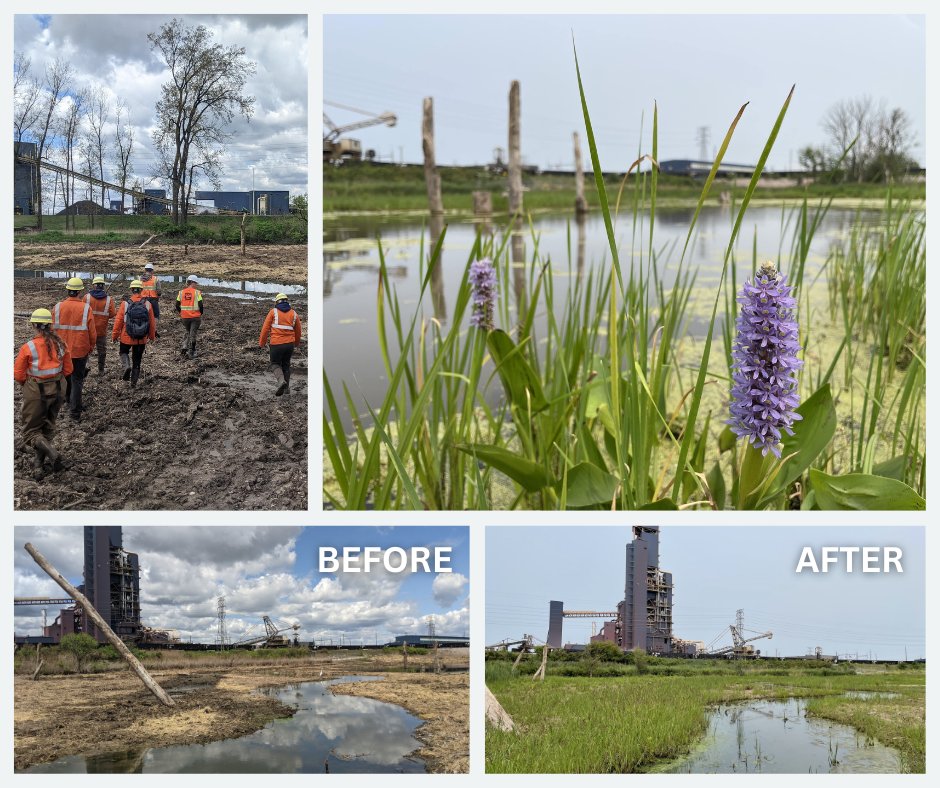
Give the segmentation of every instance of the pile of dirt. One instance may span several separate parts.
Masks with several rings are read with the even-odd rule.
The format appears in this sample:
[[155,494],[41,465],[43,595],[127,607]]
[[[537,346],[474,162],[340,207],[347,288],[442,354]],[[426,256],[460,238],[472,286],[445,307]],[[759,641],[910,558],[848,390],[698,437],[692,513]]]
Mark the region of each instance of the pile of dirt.
[[[304,343],[294,352],[290,395],[275,398],[267,351],[258,347],[259,331],[272,304],[269,296],[257,297],[214,288],[202,288],[207,309],[198,336],[198,357],[190,361],[179,354],[184,330],[172,306],[181,285],[164,286],[159,339],[144,352],[141,379],[134,390],[121,379],[117,344],[109,342],[105,377],[98,378],[95,351],[90,355],[84,393],[85,411],[79,424],[72,421],[63,406],[54,443],[66,459],[67,470],[34,479],[32,466],[33,452],[23,444],[19,427],[20,387],[15,384],[14,496],[17,509],[140,510],[186,510],[193,509],[256,510],[307,509],[307,298],[294,297],[291,302],[304,324]],[[37,307],[49,308],[63,296],[63,281],[16,278],[14,283],[15,311],[27,314]],[[26,317],[15,318],[14,354],[33,334]],[[126,284],[113,287],[112,295],[123,297]]]

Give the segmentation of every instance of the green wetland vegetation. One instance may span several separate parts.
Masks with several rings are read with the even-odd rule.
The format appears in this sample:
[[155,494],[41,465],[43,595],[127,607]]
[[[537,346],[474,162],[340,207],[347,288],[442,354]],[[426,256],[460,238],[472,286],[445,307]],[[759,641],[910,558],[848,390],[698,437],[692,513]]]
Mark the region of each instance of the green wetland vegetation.
[[486,724],[486,768],[488,773],[625,773],[667,770],[697,747],[708,731],[708,714],[719,705],[762,699],[803,698],[800,708],[805,717],[850,725],[864,744],[867,739],[895,749],[900,756],[895,771],[922,773],[925,769],[925,704],[926,670],[923,664],[882,665],[765,659],[751,661],[667,659],[627,654],[618,662],[607,662],[590,653],[579,656],[552,652],[544,682],[531,680],[542,658],[531,654],[513,672],[511,660],[517,655],[489,655],[486,665],[486,683],[514,721],[518,730],[506,733]]
[[[884,190],[876,221],[861,218],[831,246],[821,267],[808,266],[810,246],[834,198],[807,194],[791,209],[781,213],[780,247],[769,279],[757,254],[758,241],[740,237],[747,211],[758,192],[760,175],[793,97],[784,101],[749,185],[732,198],[729,237],[717,240],[717,283],[699,284],[699,271],[686,262],[701,210],[718,188],[715,174],[744,108],[733,118],[708,179],[700,186],[683,244],[656,245],[655,227],[663,182],[655,169],[614,191],[601,176],[594,180],[610,253],[601,265],[582,269],[572,252],[574,231],[570,224],[567,261],[542,256],[533,226],[521,221],[520,234],[479,232],[468,254],[460,286],[446,321],[415,307],[413,299],[400,300],[380,243],[375,306],[378,344],[387,383],[383,397],[364,400],[353,379],[338,379],[324,370],[325,502],[334,508],[487,509],[925,509],[926,249],[924,208],[894,188]],[[743,310],[738,294],[759,275],[783,293],[778,312],[798,343],[796,383],[779,407],[771,391],[768,410],[784,408],[779,440],[766,440],[761,451],[728,427],[732,384],[742,364],[736,327]],[[422,246],[419,302],[435,296],[436,265],[447,231],[435,245]],[[583,89],[584,121],[594,173],[602,173]],[[650,156],[658,157],[658,120],[654,109]],[[480,289],[482,271],[491,269],[496,281]],[[513,250],[522,238],[529,247],[523,258]],[[555,289],[559,273],[568,287]]]
[[[43,217],[43,231],[36,231],[36,216],[14,216],[15,240],[17,244],[82,243],[109,244],[141,243],[153,234],[159,236],[162,242],[186,244],[241,244],[241,216],[206,214],[189,217],[187,225],[176,227],[168,216],[142,215],[123,216],[104,215],[88,216],[75,216],[51,215]],[[246,243],[307,244],[307,219],[305,210],[295,214],[272,216],[249,216],[245,223]]]

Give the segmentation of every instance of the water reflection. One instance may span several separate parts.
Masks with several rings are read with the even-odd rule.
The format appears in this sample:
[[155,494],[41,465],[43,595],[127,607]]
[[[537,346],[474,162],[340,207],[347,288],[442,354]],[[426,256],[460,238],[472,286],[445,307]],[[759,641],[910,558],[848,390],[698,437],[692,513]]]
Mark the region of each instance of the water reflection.
[[371,679],[353,676],[329,681],[311,682],[269,689],[264,692],[298,708],[293,718],[272,721],[261,730],[243,737],[198,745],[182,745],[95,756],[72,756],[31,768],[30,772],[61,773],[325,773],[424,773],[423,761],[410,755],[421,746],[412,734],[422,722],[401,707],[367,698],[332,694],[329,688],[332,684]]
[[897,750],[885,747],[850,727],[806,715],[804,701],[792,698],[779,701],[758,701],[719,707],[710,713],[708,732],[704,744],[687,758],[673,765],[667,771],[685,773],[896,773],[901,770]]

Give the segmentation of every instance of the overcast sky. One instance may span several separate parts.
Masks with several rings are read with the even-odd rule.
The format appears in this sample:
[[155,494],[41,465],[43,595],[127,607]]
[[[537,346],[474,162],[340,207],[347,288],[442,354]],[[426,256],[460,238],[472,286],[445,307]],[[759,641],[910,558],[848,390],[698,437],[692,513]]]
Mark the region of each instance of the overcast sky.
[[[736,610],[743,607],[745,628],[773,632],[773,639],[754,642],[764,654],[798,656],[820,645],[826,654],[856,653],[894,659],[913,658],[925,657],[925,594],[924,529],[900,527],[731,527],[687,526],[660,529],[660,569],[674,573],[674,634],[680,638],[731,645],[728,626],[734,622]],[[561,600],[569,610],[613,611],[624,594],[626,545],[632,540],[632,528],[574,526],[570,527],[488,527],[486,533],[486,644],[518,639],[525,633],[543,641],[547,634],[549,600]],[[904,574],[871,574],[836,572],[815,575],[795,572],[803,546],[901,546]],[[590,619],[571,619],[564,622],[564,642],[587,643],[592,632]]]
[[[383,643],[400,634],[427,634],[429,616],[433,616],[437,634],[467,636],[469,625],[469,547],[466,527],[410,527],[388,528],[356,527],[214,527],[141,526],[123,528],[124,549],[139,554],[142,621],[148,627],[177,629],[185,641],[217,642],[217,596],[225,594],[228,632],[232,640],[263,633],[262,615],[290,624],[299,621],[301,641]],[[83,542],[82,527],[20,527],[14,529],[14,595],[62,597],[64,593],[33,561],[22,546],[29,541],[74,585],[82,582]],[[389,573],[375,566],[369,574],[319,574],[318,550],[321,545],[335,547],[452,546],[452,573]],[[15,630],[19,635],[41,633],[41,607],[16,607]],[[58,608],[46,610],[50,623],[58,613]]]
[[[256,100],[254,115],[249,122],[237,115],[229,130],[235,135],[227,147],[222,180],[223,191],[251,190],[253,176],[255,189],[289,190],[291,196],[308,192],[308,124],[307,107],[308,59],[307,20],[305,15],[179,15],[187,26],[204,25],[213,33],[212,43],[246,48],[246,58],[256,63],[256,72],[245,88]],[[14,51],[30,57],[32,74],[41,80],[47,66],[57,58],[66,58],[74,70],[73,86],[78,89],[101,85],[115,106],[120,99],[127,104],[136,142],[131,162],[136,176],[141,177],[146,188],[159,186],[149,178],[155,162],[150,133],[155,125],[155,106],[170,72],[151,48],[146,36],[172,20],[173,16],[138,14],[116,15],[18,15],[14,16]],[[106,131],[108,140],[114,139],[113,119]]]
[[[436,158],[439,164],[479,164],[493,160],[493,148],[506,147],[509,81],[521,81],[521,142],[524,160],[540,166],[573,166],[571,132],[584,130],[572,50],[573,34],[603,168],[624,170],[640,151],[649,154],[653,101],[659,102],[659,158],[699,158],[699,128],[708,128],[707,155],[713,156],[740,105],[750,102],[724,160],[752,165],[757,160],[790,87],[797,84],[793,101],[767,166],[774,169],[796,168],[798,148],[826,141],[820,122],[833,103],[865,95],[907,111],[918,146],[910,153],[925,163],[925,17],[890,15],[527,15],[349,15],[324,16],[324,99],[376,114],[388,111],[398,114],[397,127],[378,126],[349,133],[381,156],[420,162],[422,97],[434,97]],[[336,124],[348,123],[363,116],[328,105],[323,108]]]

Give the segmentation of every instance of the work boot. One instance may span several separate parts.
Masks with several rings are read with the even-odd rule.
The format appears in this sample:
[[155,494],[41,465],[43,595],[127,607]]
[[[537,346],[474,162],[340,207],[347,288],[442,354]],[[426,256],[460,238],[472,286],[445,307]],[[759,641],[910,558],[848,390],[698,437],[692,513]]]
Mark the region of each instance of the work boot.
[[57,472],[62,470],[63,466],[61,455],[43,435],[34,439],[33,445],[37,450],[42,452],[51,462],[53,471]]
[[136,387],[140,374],[140,367],[133,369],[131,373],[130,378],[131,387],[134,388]]
[[195,359],[196,355],[196,351],[195,348],[191,348],[188,352],[188,356],[190,360]]
[[275,392],[275,396],[282,396],[287,389],[288,385],[287,381],[284,378],[283,369],[279,366],[272,366],[272,371],[274,375],[275,382],[279,384]]
[[33,467],[33,472],[34,478],[38,480],[41,479],[44,474],[44,467],[45,453],[41,448],[34,444],[33,448],[35,453]]
[[181,346],[181,354],[182,356],[186,356],[190,353],[186,345]]
[[122,380],[126,381],[130,379],[131,369],[131,363],[128,355],[124,354],[120,354],[119,357],[121,365],[123,369]]
[[97,372],[99,378],[104,376],[105,372],[105,356],[99,356],[97,360],[98,362],[98,374]]

